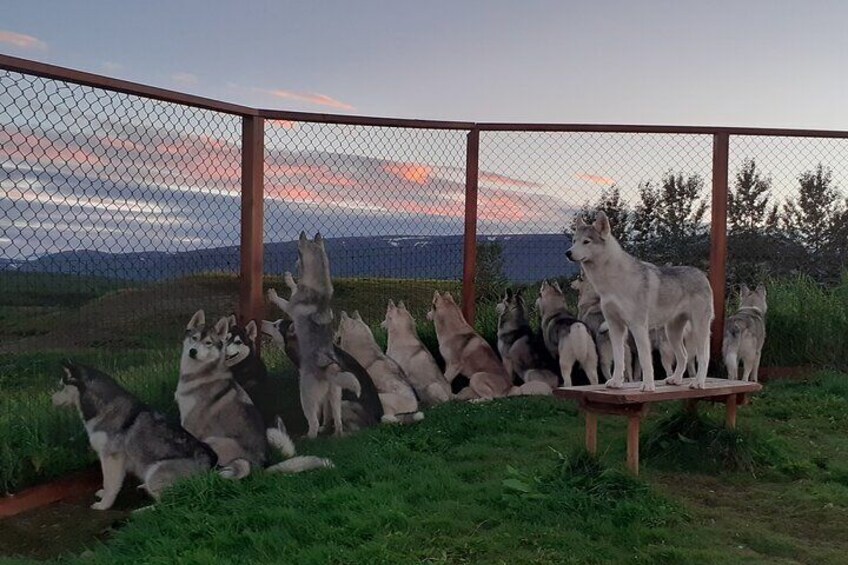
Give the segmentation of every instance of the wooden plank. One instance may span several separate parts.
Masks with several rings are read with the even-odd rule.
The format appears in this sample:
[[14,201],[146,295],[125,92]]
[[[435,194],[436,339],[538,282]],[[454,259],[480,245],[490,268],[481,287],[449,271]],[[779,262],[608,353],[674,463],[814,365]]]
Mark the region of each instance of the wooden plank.
[[475,309],[476,305],[475,286],[477,263],[477,229],[479,166],[479,131],[473,129],[468,133],[467,140],[465,202],[464,234],[463,247],[463,262],[462,311],[466,321],[473,326],[475,322]]
[[640,423],[641,417],[637,415],[631,415],[628,419],[627,450],[627,467],[634,475],[638,476],[639,472],[639,441]]
[[587,411],[585,413],[585,436],[586,448],[589,453],[593,455],[597,455],[597,432],[598,418],[596,413]]
[[592,385],[576,387],[562,387],[554,390],[554,395],[560,398],[591,402],[597,404],[643,404],[673,400],[697,399],[734,394],[753,393],[761,390],[762,386],[758,383],[739,381],[731,381],[724,379],[708,378],[705,383],[706,389],[692,389],[688,387],[693,379],[684,379],[683,385],[679,386],[668,385],[658,382],[656,390],[652,392],[640,392],[641,383],[625,383],[623,387],[618,389],[607,388],[603,385]]
[[263,261],[264,179],[264,119],[256,117],[248,116],[243,118],[242,154],[241,230],[240,283],[240,323],[245,324],[251,320],[261,321],[264,313],[264,302],[262,294]]
[[737,413],[737,395],[729,395],[726,400],[726,424],[727,428],[731,429],[735,429],[736,425]]
[[55,481],[26,489],[14,495],[0,498],[0,518],[6,518],[80,494],[94,493],[102,484],[101,471],[97,466]]
[[710,351],[712,359],[717,360],[721,355],[724,330],[727,251],[727,229],[729,138],[728,133],[716,133],[713,138],[712,202],[711,211],[710,252],[709,280],[712,289],[714,317],[711,327]]

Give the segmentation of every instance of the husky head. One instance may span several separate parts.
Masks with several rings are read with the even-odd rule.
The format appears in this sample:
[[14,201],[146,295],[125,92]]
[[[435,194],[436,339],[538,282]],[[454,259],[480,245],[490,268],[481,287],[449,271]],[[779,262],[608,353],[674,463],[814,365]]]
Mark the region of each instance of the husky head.
[[225,363],[227,367],[233,367],[255,355],[258,332],[256,323],[253,319],[244,327],[238,326],[234,315],[229,318],[229,327],[226,340],[225,355]]
[[401,301],[396,305],[391,298],[388,302],[385,318],[381,323],[381,327],[391,332],[397,332],[416,333],[414,319],[407,309],[403,301]]
[[87,373],[84,367],[79,366],[68,360],[62,361],[63,373],[60,383],[61,389],[53,394],[51,398],[53,406],[57,407],[68,406],[73,406],[80,409],[80,398],[81,394],[85,389]]
[[297,337],[294,331],[294,326],[291,320],[283,319],[279,319],[274,321],[263,320],[261,324],[261,330],[263,334],[269,336],[274,344],[278,347],[283,350],[295,366],[299,366],[299,354]]
[[569,260],[580,263],[591,263],[606,252],[606,248],[615,240],[611,233],[610,223],[604,211],[598,211],[593,224],[588,224],[583,220],[582,216],[578,218],[573,237],[573,246],[565,253]]
[[348,315],[347,311],[342,311],[340,317],[340,321],[338,329],[335,335],[335,340],[336,344],[346,351],[356,350],[360,345],[368,343],[376,343],[370,328],[363,320],[358,311],[354,311],[352,315]]
[[764,285],[760,284],[753,292],[745,284],[741,287],[739,296],[740,300],[740,308],[751,308],[759,310],[761,313],[765,314],[767,310],[766,291]]
[[558,282],[554,281],[550,283],[546,280],[541,283],[538,297],[536,301],[536,308],[542,317],[548,313],[563,309],[566,309],[566,300]]
[[332,284],[330,276],[329,261],[326,253],[324,240],[320,233],[316,233],[314,240],[309,240],[304,231],[301,231],[298,243],[298,258],[296,263],[298,274],[298,284],[323,291],[333,292]]
[[499,327],[508,322],[522,323],[526,321],[526,307],[523,295],[524,288],[520,288],[515,292],[508,288],[505,293],[504,298],[497,304],[496,309],[498,316]]
[[186,328],[181,361],[181,373],[189,373],[213,367],[224,361],[226,352],[226,342],[229,324],[229,319],[225,317],[220,319],[212,328],[207,327],[203,310],[198,310],[191,319]]

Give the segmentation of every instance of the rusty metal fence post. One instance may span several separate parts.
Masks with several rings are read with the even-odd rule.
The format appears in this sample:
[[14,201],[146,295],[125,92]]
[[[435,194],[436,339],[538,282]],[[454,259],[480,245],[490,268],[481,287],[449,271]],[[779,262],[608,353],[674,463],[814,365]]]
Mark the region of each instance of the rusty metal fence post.
[[727,259],[727,213],[729,162],[729,133],[722,132],[713,135],[712,199],[711,216],[710,255],[709,278],[713,293],[714,317],[711,334],[711,359],[718,360],[721,354],[725,314],[726,267]]
[[241,215],[240,288],[239,317],[242,325],[252,319],[261,320],[263,315],[262,279],[263,272],[264,152],[264,119],[256,116],[244,116],[242,128]]
[[463,259],[462,311],[467,322],[473,326],[475,319],[475,309],[476,291],[475,287],[477,240],[478,175],[479,169],[479,129],[470,129],[467,138],[465,200],[465,221],[464,226]]

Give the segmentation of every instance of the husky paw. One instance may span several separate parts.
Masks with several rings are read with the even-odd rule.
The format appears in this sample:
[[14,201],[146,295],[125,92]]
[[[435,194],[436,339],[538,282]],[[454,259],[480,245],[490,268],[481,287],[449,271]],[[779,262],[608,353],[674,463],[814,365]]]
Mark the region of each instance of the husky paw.
[[668,385],[679,386],[683,384],[683,379],[684,378],[680,377],[676,379],[673,377],[667,377],[664,382]]
[[615,389],[624,387],[623,386],[623,381],[621,380],[612,379],[606,382],[606,387]]
[[96,510],[108,510],[113,505],[109,504],[106,504],[102,501],[98,501],[91,505],[90,508]]
[[651,382],[652,383],[646,383],[644,381],[640,389],[641,392],[654,392],[656,389],[655,383]]
[[696,379],[693,379],[693,380],[690,385],[690,388],[695,389],[705,389],[706,387],[706,383],[704,382],[700,382]]
[[291,272],[286,271],[283,276],[285,284],[291,289],[295,289],[297,285],[293,278],[293,276]]
[[269,301],[274,302],[278,301],[280,299],[279,298],[278,294],[274,288],[271,288],[266,291],[266,296]]
[[105,489],[102,488],[97,491],[96,492],[94,495],[97,499],[102,499],[105,493]]

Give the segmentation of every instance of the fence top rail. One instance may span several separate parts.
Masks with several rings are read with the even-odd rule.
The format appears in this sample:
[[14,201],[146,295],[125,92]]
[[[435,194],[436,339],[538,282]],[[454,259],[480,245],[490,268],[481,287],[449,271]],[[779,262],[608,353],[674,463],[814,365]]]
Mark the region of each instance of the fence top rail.
[[242,116],[254,116],[275,120],[351,125],[406,128],[516,132],[627,133],[712,135],[830,138],[848,139],[848,131],[805,129],[791,129],[697,126],[544,123],[506,123],[426,120],[301,112],[254,108],[91,73],[0,54],[0,69],[83,85],[173,103]]

